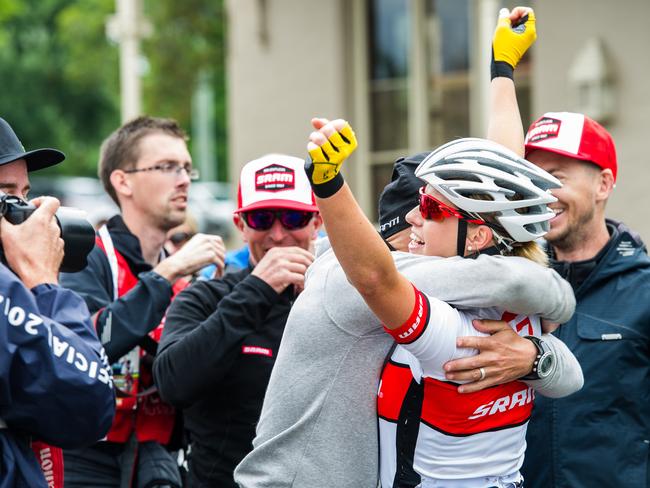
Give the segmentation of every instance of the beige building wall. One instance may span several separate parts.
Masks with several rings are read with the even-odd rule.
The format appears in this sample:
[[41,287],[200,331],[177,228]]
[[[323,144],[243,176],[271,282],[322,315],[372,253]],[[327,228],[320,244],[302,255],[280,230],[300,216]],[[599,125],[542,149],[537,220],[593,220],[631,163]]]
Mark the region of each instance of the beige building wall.
[[650,153],[648,144],[650,137],[650,31],[647,27],[647,20],[650,16],[650,2],[646,0],[630,0],[620,3],[604,0],[542,0],[535,3],[538,20],[538,41],[536,45],[533,81],[533,113],[540,115],[547,111],[575,110],[577,101],[571,94],[568,72],[587,39],[594,36],[601,40],[608,55],[614,74],[615,109],[610,121],[604,124],[615,140],[619,164],[618,182],[608,206],[608,216],[624,221],[641,235],[645,242],[650,245]]
[[[331,117],[342,115],[352,121],[361,140],[365,140],[369,127],[364,80],[366,56],[362,40],[367,38],[362,20],[365,13],[365,2],[357,0],[228,0],[228,93],[230,172],[234,181],[244,163],[271,151],[303,157],[310,128],[309,119],[318,113]],[[537,11],[539,35],[534,54],[532,89],[533,113],[539,115],[546,111],[576,110],[576,101],[570,90],[569,71],[579,52],[591,36],[599,38],[609,56],[610,66],[615,74],[615,109],[606,126],[611,132],[617,145],[619,165],[618,183],[608,207],[608,216],[624,221],[640,233],[646,242],[650,244],[650,163],[645,141],[650,139],[650,96],[647,91],[650,74],[650,33],[644,21],[650,17],[650,0],[626,0],[624,8],[618,3],[607,0],[538,0],[532,4]],[[370,196],[370,180],[366,149],[360,145],[348,179],[367,212],[375,203]],[[494,0],[478,0],[487,8],[499,4]],[[480,119],[484,115],[475,111],[471,117]]]
[[267,153],[283,153],[301,157],[305,156],[307,138],[311,130],[310,119],[317,114],[330,117],[344,113],[345,103],[343,80],[345,60],[343,40],[338,33],[343,19],[339,1],[297,0],[228,0],[228,122],[230,173],[235,183],[241,168],[245,163]]

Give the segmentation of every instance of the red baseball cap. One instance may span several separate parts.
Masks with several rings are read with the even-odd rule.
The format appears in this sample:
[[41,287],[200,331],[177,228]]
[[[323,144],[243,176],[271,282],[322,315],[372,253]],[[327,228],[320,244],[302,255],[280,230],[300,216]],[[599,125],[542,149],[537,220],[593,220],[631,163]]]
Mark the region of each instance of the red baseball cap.
[[278,154],[270,154],[249,162],[242,168],[238,190],[238,205],[236,213],[265,208],[284,208],[317,212],[318,208],[308,179],[304,171],[304,159]]
[[617,162],[615,144],[609,132],[602,126],[592,119],[582,114],[567,112],[550,112],[543,115],[530,126],[525,139],[525,151],[526,157],[535,150],[541,150],[593,163],[602,168],[611,170],[615,181],[617,176]]

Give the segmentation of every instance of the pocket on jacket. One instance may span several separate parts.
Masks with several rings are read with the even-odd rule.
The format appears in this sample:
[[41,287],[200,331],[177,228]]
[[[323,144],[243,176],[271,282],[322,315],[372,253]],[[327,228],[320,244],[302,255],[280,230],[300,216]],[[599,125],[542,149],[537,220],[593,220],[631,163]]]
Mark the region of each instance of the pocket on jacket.
[[618,324],[606,321],[590,315],[578,312],[576,315],[577,334],[580,339],[596,341],[613,341],[628,340],[632,339],[641,340],[648,339],[637,331]]
[[[623,408],[624,415],[618,415],[612,421],[628,428],[638,424],[636,409],[644,409],[643,390],[647,385],[648,365],[648,340],[639,332],[627,327],[595,318],[585,314],[576,314],[578,343],[572,348],[582,367],[585,380],[583,393],[600,399],[596,402],[598,409],[612,412]],[[625,398],[626,407],[615,406]]]

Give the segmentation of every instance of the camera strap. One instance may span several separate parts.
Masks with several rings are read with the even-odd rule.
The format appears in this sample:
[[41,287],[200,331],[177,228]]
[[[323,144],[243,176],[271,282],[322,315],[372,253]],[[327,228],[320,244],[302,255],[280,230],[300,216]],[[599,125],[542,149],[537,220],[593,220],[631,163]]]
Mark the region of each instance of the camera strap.
[[106,225],[102,225],[98,231],[99,236],[102,241],[112,274],[113,294],[113,300],[117,300],[119,298],[118,289],[118,284],[119,268],[116,253],[112,239]]
[[[149,395],[157,391],[155,386],[150,387],[138,393],[139,388],[138,383],[140,368],[141,351],[143,350],[154,356],[157,349],[157,342],[148,335],[143,338],[141,343],[119,360],[119,372],[114,371],[114,382],[117,390],[118,396],[135,398]],[[115,248],[107,226],[103,225],[97,230],[108,260],[111,271],[113,288],[113,300],[119,299],[119,284],[120,270],[118,261],[117,252]],[[165,258],[164,251],[161,251],[161,260]]]
[[[114,371],[113,375],[115,388],[117,393],[117,400],[118,409],[133,409],[137,406],[135,400],[138,391],[141,349],[138,345],[130,351],[119,360],[116,364],[112,365]],[[111,236],[106,225],[103,225],[97,230],[104,249],[111,270],[113,290],[113,300],[119,299],[119,267],[117,255]]]

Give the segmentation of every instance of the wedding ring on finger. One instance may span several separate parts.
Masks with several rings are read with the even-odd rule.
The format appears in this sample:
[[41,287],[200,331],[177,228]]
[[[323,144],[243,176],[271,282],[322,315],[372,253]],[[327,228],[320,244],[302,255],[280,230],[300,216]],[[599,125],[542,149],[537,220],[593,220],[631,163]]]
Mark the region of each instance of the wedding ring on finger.
[[479,381],[485,379],[486,375],[485,369],[482,367],[479,368],[480,376]]

